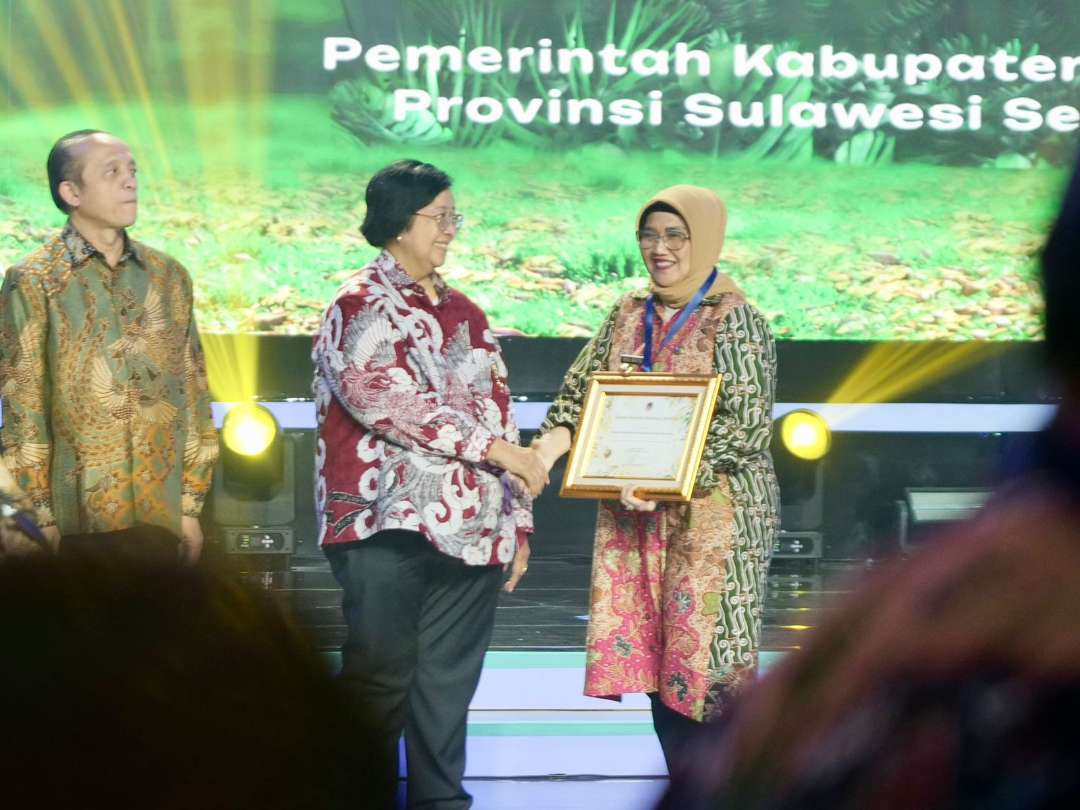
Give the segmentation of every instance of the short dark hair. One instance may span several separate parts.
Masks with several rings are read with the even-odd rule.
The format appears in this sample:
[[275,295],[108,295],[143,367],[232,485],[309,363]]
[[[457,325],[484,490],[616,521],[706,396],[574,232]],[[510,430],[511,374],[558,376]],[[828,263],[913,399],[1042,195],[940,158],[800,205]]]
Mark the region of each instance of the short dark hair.
[[389,240],[406,230],[414,213],[429,203],[440,193],[451,187],[452,181],[448,175],[431,164],[405,158],[378,171],[368,183],[365,196],[367,208],[361,231],[367,241],[375,247],[384,247]]
[[94,129],[84,129],[68,133],[60,138],[53,146],[48,155],[46,166],[51,196],[56,206],[65,214],[70,213],[70,209],[59,193],[59,187],[62,182],[78,180],[82,167],[75,153],[75,147],[93,135],[109,135],[109,133]]
[[685,221],[681,213],[668,203],[662,202],[655,202],[647,207],[642,213],[639,219],[637,227],[638,231],[642,230],[649,215],[653,213],[662,212],[675,214]]

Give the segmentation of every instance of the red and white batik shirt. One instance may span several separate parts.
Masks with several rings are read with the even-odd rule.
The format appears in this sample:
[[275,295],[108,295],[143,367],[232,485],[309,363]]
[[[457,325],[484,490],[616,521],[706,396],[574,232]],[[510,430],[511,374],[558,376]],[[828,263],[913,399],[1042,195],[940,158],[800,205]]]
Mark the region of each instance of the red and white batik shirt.
[[385,251],[344,285],[327,311],[314,344],[314,391],[318,417],[316,457],[316,498],[321,546],[362,540],[384,529],[403,529],[421,532],[442,552],[475,566],[509,562],[532,528],[531,499],[513,494],[503,473],[483,460],[497,437],[516,444],[519,438],[500,350],[483,313],[469,298],[437,279],[439,301],[433,304],[419,285]]

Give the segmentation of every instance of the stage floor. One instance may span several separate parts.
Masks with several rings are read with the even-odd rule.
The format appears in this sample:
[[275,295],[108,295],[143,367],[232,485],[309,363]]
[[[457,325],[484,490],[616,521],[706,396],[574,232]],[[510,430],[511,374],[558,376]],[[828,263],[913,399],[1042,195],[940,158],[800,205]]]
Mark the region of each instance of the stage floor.
[[[579,554],[534,552],[528,573],[514,594],[501,593],[491,648],[502,651],[583,651],[587,618],[590,556]],[[793,561],[784,559],[773,561],[766,603],[762,650],[780,652],[798,648],[807,633],[812,631],[822,608],[848,589],[848,584],[864,567],[862,563]],[[340,592],[322,556],[293,556],[287,570],[262,573],[260,565],[247,565],[252,574],[295,612],[303,626],[312,633],[319,648],[332,652],[341,645],[345,631],[340,610]]]
[[[549,810],[608,807],[651,808],[666,786],[666,770],[652,728],[647,698],[633,694],[619,703],[582,696],[590,557],[580,554],[534,552],[528,575],[514,594],[501,594],[493,639],[469,718],[467,788],[476,796],[475,810],[542,808]],[[766,605],[761,664],[765,670],[808,638],[827,604],[848,590],[848,584],[861,569],[862,564],[775,560]],[[252,559],[248,574],[294,611],[335,668],[344,631],[340,610],[340,593],[322,556],[293,556],[287,570],[267,571]]]

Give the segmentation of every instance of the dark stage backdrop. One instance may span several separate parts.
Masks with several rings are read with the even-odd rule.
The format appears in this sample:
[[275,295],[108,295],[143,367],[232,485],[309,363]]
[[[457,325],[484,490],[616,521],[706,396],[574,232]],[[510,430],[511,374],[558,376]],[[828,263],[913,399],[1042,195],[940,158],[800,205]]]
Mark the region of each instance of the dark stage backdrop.
[[[876,352],[885,359],[902,353],[914,359],[904,364],[912,374],[920,367],[956,358],[954,367],[898,392],[890,401],[907,402],[988,404],[1055,403],[1059,397],[1045,370],[1041,342],[1013,342],[1005,346],[971,343],[969,358],[958,352],[954,343],[932,342],[802,341],[779,341],[777,402],[822,403],[832,401],[834,393],[848,386],[852,373]],[[500,342],[508,369],[511,388],[516,398],[548,402],[559,389],[565,373],[586,339],[503,337]],[[311,397],[311,339],[307,336],[266,335],[257,338],[254,356],[261,370],[256,396],[264,401]],[[223,344],[242,341],[238,338],[224,338]]]

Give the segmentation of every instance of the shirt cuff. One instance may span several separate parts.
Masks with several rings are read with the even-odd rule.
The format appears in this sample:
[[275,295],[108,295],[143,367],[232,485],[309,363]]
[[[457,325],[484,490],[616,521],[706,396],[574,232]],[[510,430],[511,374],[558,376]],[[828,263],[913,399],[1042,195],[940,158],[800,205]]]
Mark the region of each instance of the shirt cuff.
[[479,464],[485,460],[490,449],[497,438],[493,432],[478,424],[465,443],[461,453],[462,460],[472,464]]
[[519,533],[524,532],[526,535],[533,532],[534,528],[533,514],[531,507],[519,504],[515,506],[514,515],[515,524]]
[[31,499],[32,506],[35,516],[35,523],[40,528],[49,528],[57,525],[50,503],[33,503]]
[[197,518],[201,516],[206,495],[205,493],[199,493],[185,492],[182,495],[181,510],[183,516]]

